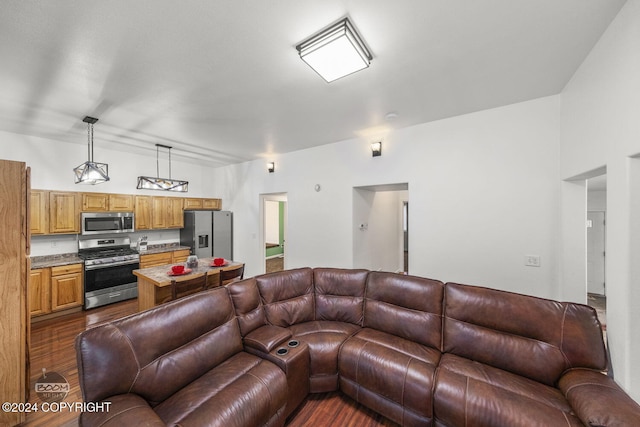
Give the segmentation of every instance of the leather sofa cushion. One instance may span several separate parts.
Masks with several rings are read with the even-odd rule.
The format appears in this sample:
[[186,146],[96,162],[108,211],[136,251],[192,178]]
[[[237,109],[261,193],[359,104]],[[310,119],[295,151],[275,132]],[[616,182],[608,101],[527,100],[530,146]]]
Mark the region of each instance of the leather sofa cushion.
[[351,323],[362,326],[365,288],[368,270],[352,270],[329,268],[316,268],[314,273],[315,301],[316,305],[315,320],[339,321]]
[[287,327],[295,324],[315,320],[315,301],[313,287],[313,270],[309,268],[301,268],[258,276],[256,280],[263,303],[268,323],[276,326]]
[[432,394],[435,373],[441,354],[436,349],[377,330],[366,328],[357,333],[342,346],[339,357],[340,388],[346,394],[363,404],[372,408],[398,423],[404,425],[430,425],[432,417]]
[[255,278],[251,278],[245,280],[233,282],[227,285],[239,323],[242,336],[244,337],[252,331],[267,324],[266,317]]
[[294,325],[290,327],[293,337],[308,344],[310,355],[310,371],[311,377],[326,376],[336,376],[335,380],[329,382],[334,385],[333,390],[337,385],[338,363],[338,353],[345,340],[361,328],[350,323],[327,321],[313,321]]
[[434,413],[437,425],[445,425],[451,427],[472,425],[487,425],[519,427],[542,426],[579,426],[583,425],[573,412],[569,404],[559,390],[521,376],[451,354],[444,354],[441,359],[436,380],[434,400]]
[[380,330],[412,341],[438,349],[441,347],[442,305],[444,286],[442,282],[428,279],[385,272],[369,272],[365,300],[364,327]]
[[240,333],[230,298],[225,288],[216,288],[169,303],[83,332],[76,341],[81,384],[85,401],[99,401],[114,395],[132,393],[142,396],[152,407],[161,402],[217,365],[243,349]]
[[591,370],[578,368],[566,372],[559,381],[558,387],[564,394],[579,418],[588,426],[611,426],[615,425],[628,426],[640,426],[640,405],[621,389],[619,385],[611,378],[599,372]]
[[270,362],[244,352],[240,352],[220,364],[173,395],[155,408],[156,412],[167,425],[179,425],[183,426],[196,425],[221,426],[265,426],[274,415],[279,415],[284,422],[284,410],[287,399],[287,389],[286,376],[282,370]]
[[445,292],[444,344],[443,351],[454,354],[527,377],[553,387],[564,370],[574,367],[583,367],[601,370],[606,369],[606,355],[600,326],[595,309],[578,304],[565,303],[486,288],[448,283]]

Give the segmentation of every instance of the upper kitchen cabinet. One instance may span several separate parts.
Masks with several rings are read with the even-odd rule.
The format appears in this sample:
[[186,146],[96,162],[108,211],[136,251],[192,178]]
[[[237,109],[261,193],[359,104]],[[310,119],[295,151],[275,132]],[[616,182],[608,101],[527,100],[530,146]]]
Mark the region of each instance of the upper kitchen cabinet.
[[82,193],[82,212],[104,212],[108,211],[113,212],[132,212],[134,209],[134,199],[133,195],[119,194],[93,193]]
[[177,228],[183,228],[184,224],[183,207],[183,199],[178,197],[162,197],[152,196],[152,228],[156,229]]
[[183,198],[169,197],[167,200],[167,220],[166,222],[167,228],[184,228]]
[[221,200],[219,199],[203,199],[203,209],[217,210],[221,210],[222,208]]
[[79,221],[80,201],[79,193],[71,192],[59,192],[51,191],[49,194],[49,232],[53,234],[80,233]]
[[82,212],[103,212],[108,210],[109,202],[109,195],[102,193],[81,193],[82,203]]
[[39,190],[32,190],[30,196],[30,230],[32,235],[38,235],[47,234],[49,231],[49,224],[48,220],[49,218],[48,211],[49,199],[47,191]]
[[109,194],[109,211],[116,212],[132,212],[134,209],[134,195],[118,194]]
[[200,198],[184,198],[184,210],[221,210],[221,203],[220,199]]
[[135,204],[134,208],[135,220],[135,226],[136,230],[147,230],[152,228],[152,196],[135,196]]
[[184,201],[184,205],[183,203],[184,210],[199,210],[203,209],[203,199],[195,198],[185,198]]

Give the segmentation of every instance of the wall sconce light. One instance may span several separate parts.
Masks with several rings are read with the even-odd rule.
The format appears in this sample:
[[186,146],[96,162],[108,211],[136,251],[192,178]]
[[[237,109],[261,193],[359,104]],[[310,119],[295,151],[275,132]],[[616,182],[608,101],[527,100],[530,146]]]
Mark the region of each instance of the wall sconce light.
[[273,173],[275,170],[275,163],[273,162],[269,162],[267,165],[268,171],[269,173]]
[[368,67],[372,59],[371,54],[347,17],[340,21],[326,29],[318,33],[296,46],[301,58],[328,83]]
[[381,146],[382,148],[381,142],[375,142],[371,144],[372,156],[373,157],[381,156]]

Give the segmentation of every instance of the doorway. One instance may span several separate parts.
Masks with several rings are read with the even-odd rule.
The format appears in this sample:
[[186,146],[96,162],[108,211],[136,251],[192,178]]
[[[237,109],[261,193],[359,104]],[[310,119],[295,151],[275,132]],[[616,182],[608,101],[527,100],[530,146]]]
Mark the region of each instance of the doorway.
[[263,230],[261,242],[261,250],[264,256],[264,272],[269,273],[285,270],[286,249],[285,251],[287,215],[287,195],[284,193],[276,194],[262,195],[262,220]]
[[606,253],[605,249],[606,245],[606,173],[587,180],[587,227],[586,231],[587,245],[587,304],[595,308],[602,325],[606,328]]
[[362,268],[374,271],[389,271],[399,273],[408,273],[409,246],[408,242],[409,230],[408,214],[409,210],[409,192],[407,183],[353,187],[353,268]]

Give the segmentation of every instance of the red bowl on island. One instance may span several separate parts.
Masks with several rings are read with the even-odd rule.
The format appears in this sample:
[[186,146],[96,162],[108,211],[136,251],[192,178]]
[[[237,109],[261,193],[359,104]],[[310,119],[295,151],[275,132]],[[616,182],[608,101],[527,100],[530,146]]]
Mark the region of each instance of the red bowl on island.
[[171,267],[171,271],[175,274],[181,274],[184,272],[185,268],[183,265],[175,265]]
[[214,258],[213,261],[213,265],[216,266],[220,266],[224,265],[226,261],[225,260],[224,258]]

